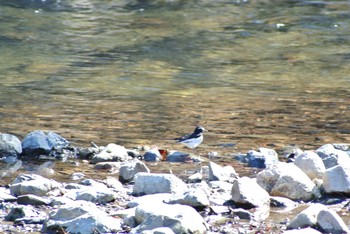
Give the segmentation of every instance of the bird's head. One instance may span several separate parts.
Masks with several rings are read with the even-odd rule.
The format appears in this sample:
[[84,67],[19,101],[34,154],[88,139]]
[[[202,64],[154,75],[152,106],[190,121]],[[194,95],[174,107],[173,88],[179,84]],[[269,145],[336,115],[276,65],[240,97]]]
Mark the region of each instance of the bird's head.
[[195,128],[194,133],[198,134],[204,132],[208,131],[207,130],[201,126],[199,126]]

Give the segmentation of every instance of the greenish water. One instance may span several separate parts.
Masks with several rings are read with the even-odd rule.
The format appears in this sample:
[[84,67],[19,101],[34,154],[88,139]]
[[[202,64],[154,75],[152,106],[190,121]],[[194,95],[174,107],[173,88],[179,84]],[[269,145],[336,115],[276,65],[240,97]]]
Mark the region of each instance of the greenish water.
[[[201,124],[209,130],[199,152],[219,151],[223,154],[233,151],[243,151],[261,146],[276,148],[295,143],[304,149],[313,149],[325,143],[350,141],[349,85],[350,77],[350,29],[349,3],[345,1],[255,1],[110,1],[84,0],[56,1],[0,0],[0,131],[23,137],[30,131],[40,129],[55,131],[77,145],[88,146],[91,141],[103,145],[114,142],[130,147],[140,144],[146,144],[169,148],[182,148],[167,140],[191,131],[196,124]],[[236,149],[222,147],[224,143],[236,143]]]

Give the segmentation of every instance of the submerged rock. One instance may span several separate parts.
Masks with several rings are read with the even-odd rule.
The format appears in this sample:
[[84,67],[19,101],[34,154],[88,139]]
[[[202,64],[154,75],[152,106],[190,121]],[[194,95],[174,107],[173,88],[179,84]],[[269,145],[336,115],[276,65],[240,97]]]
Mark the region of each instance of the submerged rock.
[[66,139],[55,133],[51,131],[50,131],[46,133],[43,131],[36,130],[38,131],[35,131],[31,132],[23,139],[22,143],[23,153],[26,156],[37,156],[42,154],[46,155],[49,154],[52,149],[60,149],[69,146],[70,143]]

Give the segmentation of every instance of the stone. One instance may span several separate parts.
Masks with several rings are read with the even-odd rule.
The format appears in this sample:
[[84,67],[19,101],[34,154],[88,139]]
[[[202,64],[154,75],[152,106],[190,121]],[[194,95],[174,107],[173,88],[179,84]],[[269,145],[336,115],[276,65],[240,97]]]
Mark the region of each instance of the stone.
[[49,198],[37,196],[32,194],[28,194],[24,195],[18,196],[17,201],[18,204],[27,205],[46,205],[50,204],[51,200]]
[[345,233],[350,233],[350,230],[341,218],[335,211],[328,209],[324,209],[319,212],[317,216],[317,225],[326,233],[336,233],[340,234]]
[[293,201],[290,199],[284,197],[270,196],[270,204],[272,207],[276,207],[289,208],[288,210],[290,210],[296,208],[298,205],[298,203]]
[[191,160],[190,154],[178,151],[172,150],[170,151],[169,151],[166,157],[166,161],[173,162],[185,162]]
[[43,231],[44,233],[55,232],[57,231],[62,232],[62,229],[67,233],[116,233],[122,230],[122,220],[114,218],[98,208],[92,202],[77,201],[72,204],[62,206],[51,214],[48,220],[44,224]]
[[238,179],[233,183],[231,195],[232,195],[232,199],[236,204],[251,208],[254,207],[270,206],[270,197],[268,193],[262,188],[257,184],[255,180],[247,177],[243,177]]
[[211,161],[209,163],[209,181],[228,181],[231,179],[235,178],[237,175],[237,174],[232,166],[229,166],[223,167]]
[[147,162],[153,162],[160,161],[164,158],[163,157],[160,153],[158,149],[159,148],[152,148],[145,152],[144,156],[143,154],[143,159]]
[[300,168],[306,175],[308,175],[311,180],[315,179],[322,179],[323,173],[324,173],[326,169],[324,165],[323,161],[319,156],[318,154],[312,151],[305,151],[295,159],[294,164]]
[[159,193],[155,194],[146,195],[138,197],[137,197],[133,199],[127,203],[127,207],[133,208],[141,204],[154,204],[163,203],[167,203],[173,195],[170,193]]
[[41,211],[40,211],[29,205],[17,205],[19,206],[12,207],[12,208],[8,214],[6,215],[5,220],[10,221],[17,223],[23,222],[27,224],[42,224],[48,217],[48,216],[45,212]]
[[172,205],[159,203],[156,207],[154,204],[143,204],[136,207],[135,214],[135,218],[137,222],[138,226],[136,228],[132,229],[131,233],[140,233],[146,230],[150,230],[161,227],[167,227],[171,229],[174,233],[207,233],[207,225],[204,220],[198,212],[193,208],[189,206],[176,204]]
[[31,194],[39,196],[45,196],[56,193],[60,193],[62,188],[63,188],[62,184],[59,183],[53,180],[45,178],[39,175],[31,174],[22,174],[18,176],[17,176],[13,183],[10,186],[10,190],[12,195],[18,196],[22,195]]
[[199,173],[192,174],[192,175],[188,177],[188,182],[191,183],[196,183],[202,181],[203,177],[203,176],[202,174],[198,172]]
[[127,151],[124,146],[122,146],[112,143],[110,143],[105,147],[98,153],[92,156],[92,160],[91,158],[92,163],[96,163],[109,161],[124,162],[128,160],[129,158]]
[[136,174],[134,178],[135,183],[133,189],[133,195],[140,195],[160,193],[173,193],[180,192],[187,189],[187,185],[179,178],[172,174],[167,174],[159,173],[161,174],[140,172],[141,173]]
[[9,202],[13,202],[17,200],[17,197],[11,195],[10,193],[10,189],[8,189],[4,187],[0,187],[0,202],[4,202],[2,201]]
[[327,209],[327,207],[325,205],[319,204],[316,203],[311,205],[307,208],[301,212],[294,218],[291,220],[287,227],[287,229],[296,229],[308,227],[315,227],[317,224],[317,217],[320,211],[323,210]]
[[207,193],[202,189],[191,189],[182,193],[174,194],[167,203],[170,204],[176,204],[187,205],[196,208],[201,208],[209,206],[209,197]]
[[316,152],[322,159],[326,169],[330,168],[334,166],[341,165],[343,166],[348,165],[350,166],[350,161],[349,154],[345,151],[337,149],[331,144],[326,144],[317,149]]
[[76,172],[72,174],[71,173],[70,179],[73,180],[80,180],[84,178],[85,176],[85,174],[80,172]]
[[210,183],[209,181],[209,186],[211,189],[213,194],[209,196],[210,204],[215,205],[223,205],[224,203],[232,198],[231,192],[232,190],[233,184],[228,182],[222,181],[211,181]]
[[156,228],[151,230],[143,231],[142,234],[176,234],[172,231],[173,230],[167,227],[158,227],[160,228]]
[[284,234],[322,234],[322,233],[312,228],[308,227],[306,228],[301,229],[287,230],[282,233]]
[[23,140],[22,142],[23,154],[27,156],[36,156],[42,154],[47,155],[53,148],[57,149],[62,148],[69,146],[70,143],[66,139],[55,133],[51,131],[50,131],[46,133],[44,131],[36,130],[38,131],[33,131],[28,134]]
[[300,168],[293,164],[289,163],[280,162],[277,164],[271,165],[262,171],[258,173],[257,178],[257,183],[268,192],[273,196],[280,196],[289,198],[293,200],[298,200],[309,201],[313,199],[318,198],[321,196],[320,192],[318,188],[311,180]]
[[244,209],[240,208],[236,209],[234,209],[232,210],[233,214],[241,219],[250,220],[253,218],[253,214],[250,212]]
[[278,158],[278,154],[273,149],[263,148],[259,148],[259,151],[252,150],[248,151],[247,155],[248,161],[248,166],[250,167],[265,168],[270,165],[275,164],[279,162]]
[[343,167],[342,165],[338,165],[327,169],[323,175],[323,186],[326,193],[341,193],[350,194],[350,167]]
[[22,148],[21,141],[15,136],[10,134],[2,133],[4,134],[0,134],[0,158],[5,157],[15,157],[19,156],[22,152]]
[[119,173],[120,168],[122,164],[122,162],[98,162],[94,167],[94,169],[107,171],[112,174]]
[[127,162],[122,164],[119,171],[119,180],[123,183],[128,183],[132,181],[133,181],[135,175],[140,172],[145,172],[149,173],[150,171],[150,170],[144,163],[139,160],[135,159],[135,160]]

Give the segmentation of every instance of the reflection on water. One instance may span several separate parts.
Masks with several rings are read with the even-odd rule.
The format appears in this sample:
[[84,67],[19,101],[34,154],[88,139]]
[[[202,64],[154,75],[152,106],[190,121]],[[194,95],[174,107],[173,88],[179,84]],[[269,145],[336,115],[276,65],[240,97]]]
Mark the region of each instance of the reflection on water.
[[[146,144],[183,149],[168,140],[191,131],[194,125],[200,123],[209,129],[200,152],[218,151],[224,154],[234,151],[243,151],[261,146],[277,148],[289,144],[296,144],[305,149],[313,149],[326,142],[349,142],[349,57],[349,6],[347,2],[272,1],[99,1],[90,0],[54,1],[0,1],[0,49],[2,57],[0,61],[0,131],[14,134],[23,138],[30,130],[45,129],[56,131],[75,144],[87,146],[90,141],[103,145],[113,141],[130,147],[140,144]],[[237,143],[236,149],[220,146],[224,143]]]

